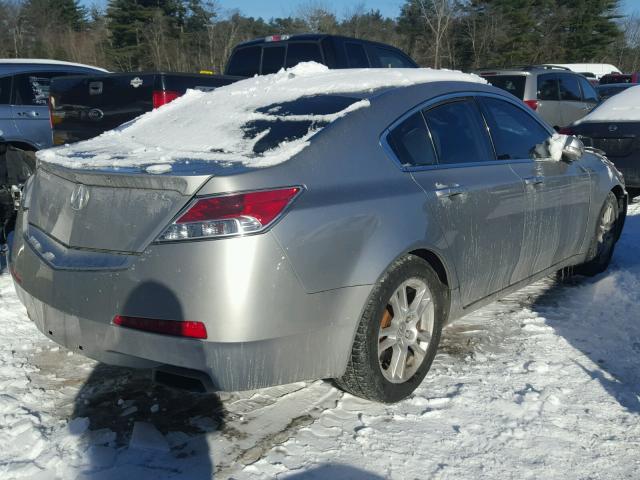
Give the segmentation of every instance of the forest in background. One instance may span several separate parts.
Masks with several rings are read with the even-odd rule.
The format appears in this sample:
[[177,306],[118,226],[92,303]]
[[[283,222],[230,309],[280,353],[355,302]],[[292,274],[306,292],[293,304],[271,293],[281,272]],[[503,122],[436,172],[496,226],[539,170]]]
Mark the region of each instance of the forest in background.
[[109,0],[104,7],[85,8],[76,0],[0,0],[0,57],[19,58],[48,58],[92,64],[116,71],[159,70],[194,72],[203,69],[221,72],[234,45],[245,40],[269,35],[315,32],[338,34],[385,42],[401,48],[423,66],[471,70],[476,68],[538,63],[613,63],[626,72],[640,70],[640,17],[622,15],[619,0],[405,0],[398,18],[387,18],[363,3],[343,12],[336,12],[320,0],[303,1],[288,17],[264,19],[243,15],[239,11],[224,9],[214,0]]

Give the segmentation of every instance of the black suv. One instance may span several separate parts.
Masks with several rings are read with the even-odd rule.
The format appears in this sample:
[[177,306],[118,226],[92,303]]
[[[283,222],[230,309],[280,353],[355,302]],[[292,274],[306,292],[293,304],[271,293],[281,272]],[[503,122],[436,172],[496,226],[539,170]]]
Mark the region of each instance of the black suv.
[[235,47],[227,64],[225,74],[246,77],[274,73],[283,68],[291,67],[301,62],[313,61],[323,64],[332,69],[351,68],[417,68],[418,66],[410,57],[400,50],[387,44],[347,37],[323,34],[301,34],[297,35],[275,35],[242,43]]

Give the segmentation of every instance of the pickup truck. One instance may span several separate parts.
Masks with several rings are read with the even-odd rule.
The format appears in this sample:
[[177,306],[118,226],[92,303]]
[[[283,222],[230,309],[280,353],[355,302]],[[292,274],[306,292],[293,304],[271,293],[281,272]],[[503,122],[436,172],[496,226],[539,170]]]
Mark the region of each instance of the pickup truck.
[[90,138],[112,129],[144,113],[167,103],[184,94],[187,89],[209,90],[238,81],[241,77],[200,74],[153,72],[137,72],[135,73],[118,73],[59,77],[52,80],[49,95],[50,118],[54,145],[60,145]]
[[241,43],[234,48],[227,64],[224,75],[212,75],[157,73],[121,73],[55,78],[51,84],[49,102],[54,145],[59,145],[87,139],[98,135],[166,103],[185,93],[186,89],[213,89],[251,76],[273,73],[301,62],[316,61],[334,69],[345,68],[417,68],[417,64],[399,49],[382,43],[324,34],[301,34],[297,35],[276,35]]

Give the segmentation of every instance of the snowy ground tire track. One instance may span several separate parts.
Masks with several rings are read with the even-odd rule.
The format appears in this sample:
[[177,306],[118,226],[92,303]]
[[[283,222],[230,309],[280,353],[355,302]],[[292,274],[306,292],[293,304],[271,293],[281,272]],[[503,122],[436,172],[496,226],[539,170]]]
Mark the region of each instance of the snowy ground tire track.
[[103,366],[56,346],[36,330],[18,302],[7,274],[0,278],[0,479],[205,479],[210,477],[244,479],[297,478],[489,478],[634,479],[640,467],[640,259],[636,254],[640,241],[640,204],[630,205],[628,221],[608,272],[593,279],[579,279],[566,285],[546,278],[445,328],[441,347],[427,378],[411,397],[395,405],[374,404],[338,391],[329,382],[300,383],[256,391],[197,396],[152,386],[146,373]]

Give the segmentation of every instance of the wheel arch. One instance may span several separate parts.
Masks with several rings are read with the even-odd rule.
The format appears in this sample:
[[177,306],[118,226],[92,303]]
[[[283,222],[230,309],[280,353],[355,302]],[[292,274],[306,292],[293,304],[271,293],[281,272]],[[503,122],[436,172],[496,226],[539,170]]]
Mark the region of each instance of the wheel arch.
[[617,198],[618,202],[619,212],[619,216],[620,222],[619,222],[616,234],[616,238],[619,238],[623,229],[626,218],[629,199],[623,188],[619,185],[615,185],[611,190]]

